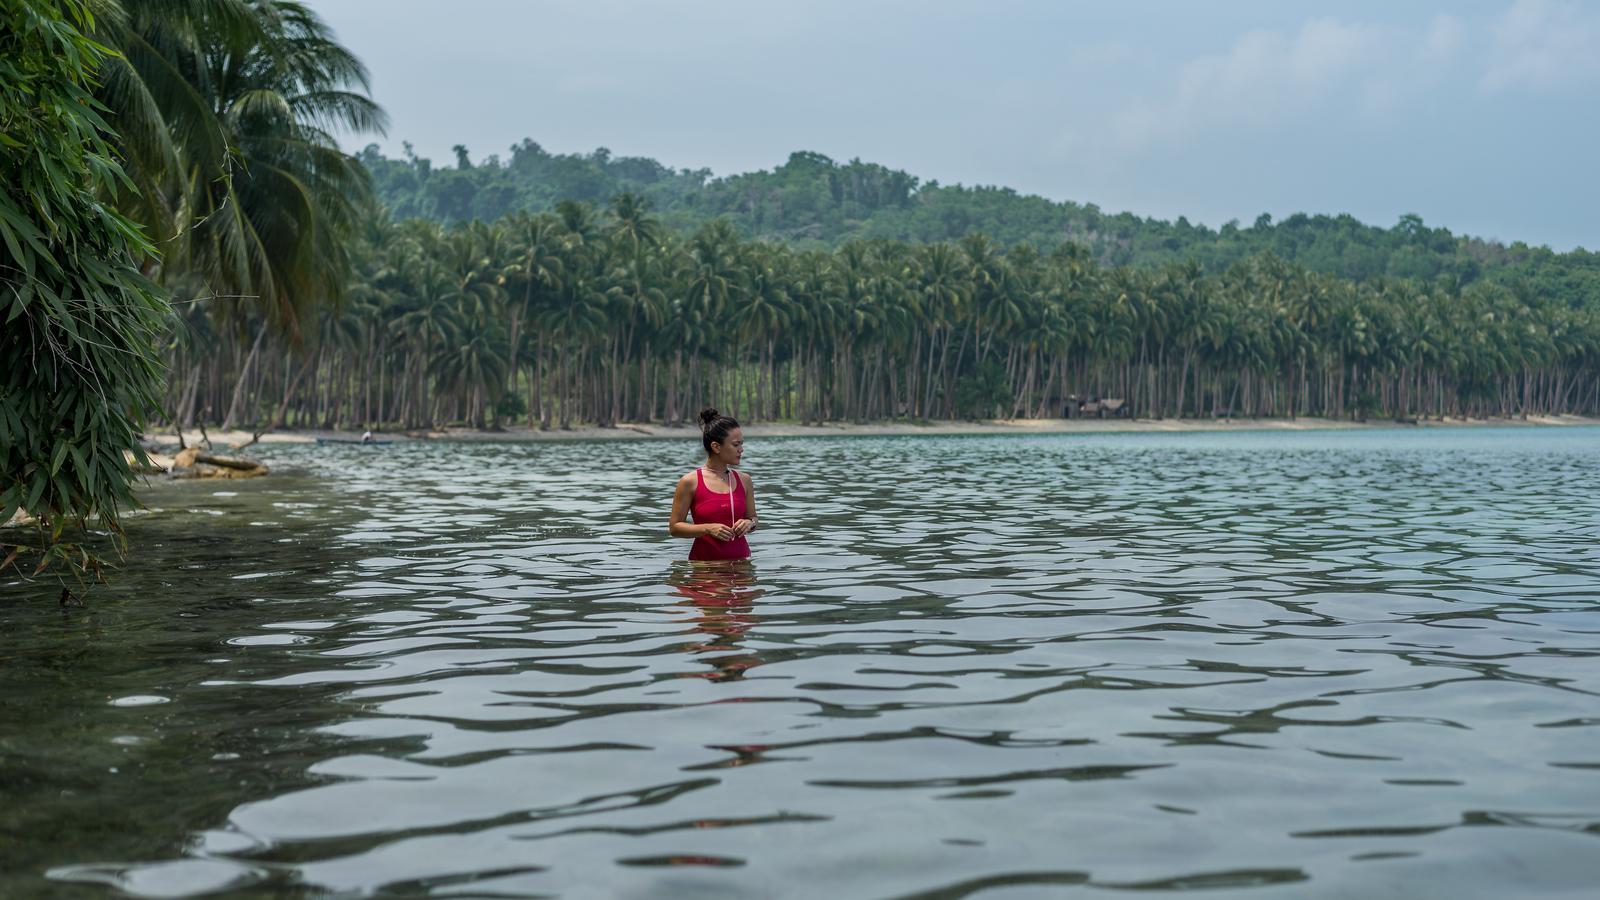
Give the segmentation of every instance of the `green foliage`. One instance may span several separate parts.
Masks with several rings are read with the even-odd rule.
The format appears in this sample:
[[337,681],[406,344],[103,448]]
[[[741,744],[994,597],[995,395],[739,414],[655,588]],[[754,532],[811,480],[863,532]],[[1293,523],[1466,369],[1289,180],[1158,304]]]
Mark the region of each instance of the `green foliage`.
[[1573,306],[1600,295],[1600,255],[1579,250],[1564,254],[1516,243],[1508,246],[1455,235],[1409,214],[1387,229],[1364,224],[1349,215],[1294,215],[1276,223],[1264,214],[1249,228],[1231,222],[1216,230],[1179,218],[1174,222],[1104,212],[1094,205],[1052,201],[997,187],[945,186],[859,159],[842,164],[817,153],[797,152],[775,169],[712,179],[708,170],[672,170],[648,158],[613,158],[603,147],[591,154],[551,154],[529,139],[512,148],[509,162],[494,156],[470,165],[461,147],[455,169],[438,168],[409,152],[403,160],[389,160],[371,145],[359,157],[373,174],[379,198],[397,219],[419,217],[447,223],[497,220],[508,213],[549,211],[564,199],[598,205],[620,191],[646,198],[667,226],[686,232],[723,217],[744,237],[787,242],[801,248],[834,248],[856,240],[883,239],[915,243],[953,242],[979,231],[1004,248],[1026,244],[1046,252],[1067,241],[1084,247],[1098,264],[1149,269],[1193,260],[1210,275],[1264,253],[1318,272],[1360,282],[1378,279],[1448,279],[1464,284],[1485,279],[1532,285],[1543,294]]
[[[361,247],[346,306],[322,309],[319,343],[302,353],[263,354],[262,388],[276,405],[283,385],[299,385],[306,358],[315,366],[308,391],[290,408],[301,425],[396,423],[410,428],[521,417],[539,425],[680,419],[708,403],[753,421],[1058,415],[1071,396],[1120,398],[1138,416],[1486,416],[1600,412],[1600,299],[1573,306],[1520,284],[1484,278],[1468,284],[1447,277],[1355,281],[1317,272],[1267,253],[1211,274],[1194,261],[1146,268],[1101,266],[1071,242],[1045,254],[971,234],[957,244],[855,240],[830,251],[745,239],[724,219],[686,233],[665,228],[638,195],[623,194],[605,211],[566,201],[554,212],[448,226],[422,220],[374,223]],[[232,383],[228,357],[199,357]]]
[[339,149],[329,129],[381,132],[385,116],[366,95],[367,75],[360,61],[333,40],[324,23],[305,4],[288,0],[167,0],[128,4],[104,30],[106,41],[124,53],[113,61],[99,96],[115,110],[115,123],[130,130],[128,166],[139,191],[118,199],[157,229],[168,251],[162,278],[169,283],[194,275],[218,293],[253,297],[278,326],[293,332],[312,305],[338,297],[348,271],[350,238],[369,211],[369,179],[365,168]]
[[970,419],[991,418],[1002,416],[1013,400],[1013,392],[1002,366],[991,359],[979,366],[977,370],[962,377],[956,386],[956,408],[959,416]]
[[495,406],[495,412],[500,419],[515,420],[527,413],[527,404],[519,394],[507,393],[500,397]]
[[[128,186],[108,144],[113,137],[92,94],[96,70],[108,51],[86,36],[95,27],[83,0],[0,0],[0,322],[0,524],[22,508],[38,518],[38,572],[54,562],[72,561],[81,571],[96,565],[89,552],[63,537],[68,524],[82,528],[91,516],[117,532],[119,512],[132,503],[125,451],[143,459],[136,432],[160,385],[160,367],[152,346],[169,310],[163,295],[139,272],[138,261],[154,254],[137,226],[110,208],[103,199]],[[22,548],[0,546],[0,560],[12,561]]]

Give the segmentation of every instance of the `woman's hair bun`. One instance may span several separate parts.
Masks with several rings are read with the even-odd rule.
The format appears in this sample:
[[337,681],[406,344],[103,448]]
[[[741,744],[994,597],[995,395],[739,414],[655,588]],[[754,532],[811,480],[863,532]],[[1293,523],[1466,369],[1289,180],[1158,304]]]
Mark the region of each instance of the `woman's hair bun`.
[[731,431],[740,427],[739,423],[733,418],[720,414],[718,410],[708,406],[700,412],[699,416],[702,432],[702,443],[709,455],[714,443],[726,442]]

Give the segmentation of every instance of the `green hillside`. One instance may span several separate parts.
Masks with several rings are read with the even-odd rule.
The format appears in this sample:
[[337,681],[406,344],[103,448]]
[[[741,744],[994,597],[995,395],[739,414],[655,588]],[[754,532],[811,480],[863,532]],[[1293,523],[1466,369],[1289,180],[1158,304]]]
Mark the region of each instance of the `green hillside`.
[[1348,215],[1296,214],[1276,223],[1266,214],[1247,226],[1229,223],[1217,230],[1179,218],[1174,222],[1104,211],[1091,204],[1052,200],[999,187],[947,185],[857,159],[844,164],[817,153],[797,152],[775,169],[716,178],[707,170],[673,169],[643,157],[613,157],[604,147],[589,154],[553,154],[526,139],[505,159],[494,155],[474,163],[459,145],[452,166],[436,166],[424,158],[388,159],[371,145],[359,157],[373,175],[378,197],[397,219],[419,218],[448,223],[497,219],[516,211],[543,212],[568,199],[601,207],[619,192],[645,196],[667,226],[685,231],[724,216],[747,238],[787,242],[800,248],[831,248],[856,239],[884,238],[915,243],[950,241],[981,232],[1005,247],[1026,243],[1047,251],[1066,241],[1082,245],[1103,265],[1149,267],[1192,259],[1212,273],[1265,252],[1313,270],[1357,281],[1385,278],[1449,279],[1464,285],[1487,277],[1577,305],[1600,296],[1600,255],[1579,250],[1562,254],[1518,242],[1507,245],[1454,234],[1408,214],[1388,228],[1365,224]]

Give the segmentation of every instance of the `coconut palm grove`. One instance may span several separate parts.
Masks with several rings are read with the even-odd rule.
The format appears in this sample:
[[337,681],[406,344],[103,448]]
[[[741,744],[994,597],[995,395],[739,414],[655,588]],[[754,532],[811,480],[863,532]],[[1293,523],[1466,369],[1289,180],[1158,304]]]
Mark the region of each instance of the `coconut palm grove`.
[[386,125],[361,63],[305,4],[283,0],[0,0],[0,283],[0,522],[28,509],[53,532],[96,515],[112,526],[131,500],[124,451],[140,454],[139,434],[176,427],[367,429],[562,427],[685,420],[710,398],[743,421],[832,421],[1064,416],[1080,398],[1118,397],[1135,417],[1443,418],[1600,413],[1600,256],[1460,236],[1409,215],[1387,229],[1342,216],[1302,215],[1213,228],[1123,215],[989,187],[946,186],[882,166],[799,151],[774,170],[721,177],[638,158],[550,153],[531,140],[475,162],[464,146],[449,163],[343,151],[334,134],[379,133]]

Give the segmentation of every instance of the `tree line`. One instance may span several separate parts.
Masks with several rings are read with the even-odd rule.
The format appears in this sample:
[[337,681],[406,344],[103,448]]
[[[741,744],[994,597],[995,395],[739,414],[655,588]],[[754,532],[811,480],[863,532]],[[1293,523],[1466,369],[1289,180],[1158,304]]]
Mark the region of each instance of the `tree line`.
[[1046,416],[1068,413],[1075,398],[1116,397],[1144,417],[1293,416],[1415,418],[1600,412],[1600,303],[1573,305],[1515,285],[1448,278],[1351,281],[1262,254],[1210,275],[1195,261],[1150,268],[1103,266],[1083,246],[1066,242],[1046,253],[1024,244],[1007,248],[978,233],[953,242],[852,241],[830,250],[747,239],[722,218],[685,234],[666,228],[639,195],[623,193],[602,209],[565,200],[551,213],[509,215],[495,223],[370,220],[352,248],[352,270],[340,303],[321,305],[299,338],[273,331],[263,317],[218,301],[191,306],[172,346],[165,407],[176,422],[316,428],[611,424],[621,421],[681,421],[707,402],[749,421]]

